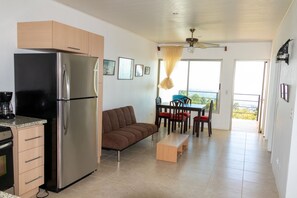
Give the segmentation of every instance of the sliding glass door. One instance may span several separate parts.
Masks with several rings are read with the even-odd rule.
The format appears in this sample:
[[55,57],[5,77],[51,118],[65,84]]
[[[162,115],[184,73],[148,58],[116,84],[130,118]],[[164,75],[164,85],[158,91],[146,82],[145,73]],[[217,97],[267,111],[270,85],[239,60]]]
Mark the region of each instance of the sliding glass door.
[[[172,95],[178,94],[182,92],[183,90],[187,90],[188,67],[188,62],[186,61],[179,61],[175,67],[171,75],[171,79],[173,80],[174,86],[174,87],[168,90],[160,89],[159,90],[159,94],[158,94],[162,99],[162,101],[164,101],[168,102],[172,100]],[[160,70],[159,80],[159,84],[166,76],[164,62],[165,61],[160,61]]]
[[[188,96],[192,99],[192,103],[197,104],[208,104],[212,99],[214,102],[214,112],[218,112],[219,103],[220,87],[221,60],[180,60],[177,64],[171,76],[174,84],[173,88],[169,90],[159,89],[158,95],[162,98],[162,100],[167,102],[172,100],[172,95],[180,94]],[[166,76],[164,63],[161,59],[159,66],[159,75],[159,82],[161,82]]]

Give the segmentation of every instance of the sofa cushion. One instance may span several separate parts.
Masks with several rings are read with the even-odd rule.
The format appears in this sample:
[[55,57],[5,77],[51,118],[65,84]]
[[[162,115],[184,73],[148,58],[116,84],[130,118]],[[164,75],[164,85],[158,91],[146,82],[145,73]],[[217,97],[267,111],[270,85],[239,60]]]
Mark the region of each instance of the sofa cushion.
[[129,143],[129,139],[130,141],[133,139],[132,134],[126,133],[122,131],[119,132],[115,131],[112,133],[107,133],[103,134],[102,141],[102,147],[105,148],[113,149],[117,150],[121,150],[125,148],[131,144],[132,142]]
[[124,111],[124,115],[126,120],[126,124],[129,125],[134,124],[136,123],[136,119],[133,107],[132,106],[128,106],[123,108],[122,109],[123,113]]
[[127,107],[123,107],[109,110],[103,111],[103,133],[109,132],[121,128],[126,127],[124,126],[130,125],[136,123],[136,120],[133,108],[132,106],[125,106]]
[[128,118],[124,113],[123,109],[119,108],[114,110],[116,112],[118,120],[119,126],[121,128],[125,127],[127,125],[126,123],[126,119],[128,119]]
[[120,124],[119,121],[118,116],[115,110],[110,110],[108,111],[107,112],[107,113],[111,122],[112,130],[116,130],[120,128]]
[[129,127],[125,127],[118,130],[113,131],[109,133],[104,134],[102,140],[102,147],[104,148],[108,148],[117,150],[121,150],[141,140],[145,137],[142,131],[137,130],[139,129],[134,128],[127,126]]
[[107,132],[112,131],[112,123],[108,114],[108,111],[103,111],[102,114],[102,124],[103,122],[102,128],[102,132],[103,134]]

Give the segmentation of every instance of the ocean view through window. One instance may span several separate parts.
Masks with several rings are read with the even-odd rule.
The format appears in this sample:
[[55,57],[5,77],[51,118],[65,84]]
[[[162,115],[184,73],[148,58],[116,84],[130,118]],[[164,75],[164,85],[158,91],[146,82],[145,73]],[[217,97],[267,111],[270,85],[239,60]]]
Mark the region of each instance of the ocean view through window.
[[[192,104],[209,104],[212,99],[214,103],[214,108],[213,112],[215,113],[219,111],[220,97],[220,82],[221,68],[222,60],[180,60],[177,64],[173,71],[171,77],[175,86],[171,90],[158,89],[158,94],[164,102],[168,102],[172,100],[172,95],[180,94],[185,95],[192,99]],[[159,62],[159,82],[166,76],[165,72],[164,63],[161,59]]]

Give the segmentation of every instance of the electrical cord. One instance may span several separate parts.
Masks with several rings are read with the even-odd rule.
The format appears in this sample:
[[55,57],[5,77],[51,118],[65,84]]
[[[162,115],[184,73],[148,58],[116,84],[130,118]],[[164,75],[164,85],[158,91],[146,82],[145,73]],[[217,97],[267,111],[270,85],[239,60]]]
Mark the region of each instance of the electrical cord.
[[40,192],[40,187],[36,195],[36,198],[44,198],[49,196],[49,193],[45,188],[44,192],[47,193],[43,196],[38,195]]

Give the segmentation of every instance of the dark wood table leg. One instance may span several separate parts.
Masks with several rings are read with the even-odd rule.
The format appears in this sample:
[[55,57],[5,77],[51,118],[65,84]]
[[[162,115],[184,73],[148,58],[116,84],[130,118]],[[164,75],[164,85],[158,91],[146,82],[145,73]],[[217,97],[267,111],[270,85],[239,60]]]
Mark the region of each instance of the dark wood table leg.
[[155,121],[155,126],[156,124],[159,128],[159,115],[158,117],[159,112],[158,114],[159,110],[157,106],[156,108]]
[[[200,127],[200,121],[198,121],[197,125],[196,136],[197,137],[199,137]],[[198,110],[198,117],[199,119],[198,120],[200,120],[201,114],[201,110]]]

